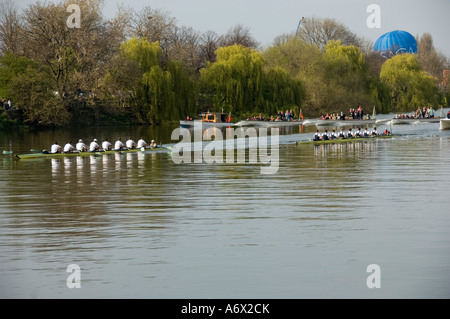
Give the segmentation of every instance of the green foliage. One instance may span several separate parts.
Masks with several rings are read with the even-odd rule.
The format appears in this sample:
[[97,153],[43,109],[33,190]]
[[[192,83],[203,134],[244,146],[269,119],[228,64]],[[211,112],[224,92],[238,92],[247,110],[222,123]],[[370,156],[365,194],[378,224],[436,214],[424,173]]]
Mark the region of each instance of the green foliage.
[[380,80],[390,89],[392,102],[392,106],[395,111],[411,111],[423,106],[434,106],[438,105],[440,98],[436,79],[422,71],[422,68],[416,56],[412,54],[404,54],[395,56],[384,63],[380,73]]
[[146,71],[151,70],[151,68],[155,66],[159,66],[161,61],[162,51],[161,47],[159,46],[159,42],[150,43],[145,39],[132,38],[121,45],[120,49],[120,53],[125,57],[137,63],[140,69]]
[[0,97],[7,97],[9,93],[8,88],[10,81],[18,75],[26,72],[27,68],[31,66],[36,66],[36,63],[29,59],[28,58],[7,52],[0,57]]
[[370,83],[368,73],[368,67],[363,55],[358,48],[352,45],[348,46],[344,46],[338,41],[331,41],[325,46],[323,58],[325,63],[325,82],[329,92],[327,98],[329,105],[337,107],[336,111],[363,106],[370,107],[375,104],[375,100],[370,92]]
[[421,106],[449,105],[450,95],[448,87],[437,85],[443,80],[442,71],[448,68],[448,60],[434,49],[431,35],[426,34],[419,40],[419,57],[407,55],[399,56],[386,61],[377,54],[364,49],[363,42],[343,25],[331,19],[305,19],[301,31],[294,35],[278,36],[274,45],[263,51],[256,51],[256,43],[245,27],[238,25],[223,37],[210,31],[202,36],[191,28],[177,26],[176,20],[157,10],[147,8],[137,14],[122,8],[114,19],[106,20],[102,15],[104,0],[74,0],[83,9],[81,28],[69,29],[66,25],[68,0],[57,3],[39,2],[31,4],[19,14],[3,15],[12,19],[0,19],[0,29],[9,32],[0,32],[0,41],[3,45],[0,60],[0,97],[12,100],[16,110],[8,113],[8,118],[32,126],[59,126],[76,123],[116,122],[153,124],[179,121],[187,116],[195,117],[198,111],[218,111],[231,112],[235,120],[244,115],[275,115],[278,111],[293,110],[297,116],[301,108],[307,118],[363,106],[368,112],[375,104],[378,113],[408,110]]
[[162,65],[162,50],[158,42],[150,43],[145,39],[132,38],[121,45],[120,54],[117,58],[117,62],[106,76],[105,84],[113,88],[112,94],[116,93],[116,98],[122,98],[116,92],[125,92],[124,104],[131,107],[137,119],[142,122],[155,124],[165,122],[177,121],[185,116],[195,114],[196,110],[195,99],[196,90],[194,82],[187,76],[182,64],[178,62],[168,61],[166,65]]
[[224,110],[225,112],[240,113],[247,107],[249,102],[253,102],[252,104],[253,108],[257,108],[260,101],[262,68],[264,63],[261,54],[254,50],[245,47],[241,45],[233,45],[231,46],[219,48],[216,52],[217,58],[217,62],[208,64],[207,67],[201,70],[201,79],[212,95],[211,106],[214,110],[219,111]]
[[366,75],[368,69],[364,59],[363,55],[358,48],[353,45],[347,46],[342,45],[341,41],[330,41],[325,47],[324,53],[324,57],[327,64],[327,70],[329,74],[333,74],[341,76],[348,75],[352,76],[357,74],[363,77]]
[[345,111],[351,108],[355,108],[361,105],[371,109],[372,105],[377,104],[376,98],[371,93],[371,84],[368,65],[359,49],[353,45],[347,46],[342,45],[340,41],[330,41],[322,51],[315,46],[295,37],[291,37],[286,41],[266,50],[265,56],[270,66],[282,66],[290,75],[304,84],[305,92],[305,99],[303,109],[304,114],[310,116],[318,116],[325,113]]
[[18,125],[17,121],[11,120],[4,112],[3,114],[0,110],[0,131],[2,130],[6,130]]
[[264,88],[264,98],[266,102],[266,108],[260,111],[266,114],[274,115],[279,111],[289,110],[293,109],[296,114],[299,115],[301,105],[305,95],[304,87],[301,81],[290,76],[286,70],[280,67],[275,67],[268,70],[265,75]]
[[49,68],[40,66],[36,63],[23,57],[10,54],[6,54],[0,60],[0,64],[4,72],[2,79],[2,89],[5,95],[13,101],[15,108],[25,124],[35,126],[39,125],[46,126],[61,126],[67,124],[71,117],[62,100],[55,95],[52,89],[54,83],[51,80]]
[[285,69],[279,66],[266,68],[266,60],[260,52],[241,45],[233,45],[220,48],[216,51],[217,61],[209,64],[201,72],[202,87],[209,97],[206,105],[216,111],[232,112],[234,114],[241,114],[247,112],[271,114],[276,114],[279,109],[290,109],[294,106],[300,106],[304,95],[304,88],[300,81],[292,78]]

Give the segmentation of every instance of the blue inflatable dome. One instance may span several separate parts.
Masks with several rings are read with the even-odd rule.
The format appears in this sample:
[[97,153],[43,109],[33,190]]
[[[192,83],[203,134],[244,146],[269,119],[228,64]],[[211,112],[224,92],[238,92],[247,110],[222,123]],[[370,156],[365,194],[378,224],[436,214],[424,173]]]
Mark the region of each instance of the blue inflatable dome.
[[417,43],[414,37],[409,33],[405,31],[396,30],[396,31],[389,32],[383,35],[375,42],[374,46],[373,51],[377,52],[381,52],[382,55],[387,57],[399,54],[406,53],[417,53]]

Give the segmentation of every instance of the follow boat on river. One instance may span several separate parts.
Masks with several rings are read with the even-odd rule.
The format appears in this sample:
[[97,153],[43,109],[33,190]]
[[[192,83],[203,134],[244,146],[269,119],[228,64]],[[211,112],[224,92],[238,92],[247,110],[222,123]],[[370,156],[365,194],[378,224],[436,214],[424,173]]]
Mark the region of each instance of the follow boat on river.
[[[398,114],[391,120],[391,124],[395,125],[404,124],[410,124],[431,123],[439,123],[441,118],[443,118],[443,115],[440,117],[435,116],[435,112],[432,107],[427,108],[419,109],[414,113],[410,114]],[[442,114],[442,107],[441,112]]]

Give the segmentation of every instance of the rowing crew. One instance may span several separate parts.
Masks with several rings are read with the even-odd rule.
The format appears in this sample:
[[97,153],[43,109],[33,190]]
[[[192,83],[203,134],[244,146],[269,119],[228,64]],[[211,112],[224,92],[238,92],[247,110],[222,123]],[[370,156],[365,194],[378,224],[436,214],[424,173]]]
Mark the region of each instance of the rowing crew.
[[[358,128],[357,131],[353,132],[351,127],[348,132],[344,132],[342,128],[338,134],[334,129],[330,134],[326,129],[321,135],[317,129],[313,139],[315,141],[321,141],[337,139],[342,138],[340,139],[353,138],[359,138],[379,136],[380,134],[378,133],[376,127],[375,129],[374,127],[372,131],[369,131],[366,127],[364,131],[361,131],[361,128]],[[389,135],[391,134],[387,129],[381,135]]]
[[149,147],[154,149],[157,145],[153,139],[148,145],[142,137],[137,143],[130,137],[124,144],[120,138],[115,142],[114,147],[106,138],[102,143],[101,148],[96,138],[89,144],[89,148],[84,142],[81,138],[74,147],[72,141],[69,141],[63,148],[56,142],[52,145],[50,153],[54,154],[63,152],[64,153],[84,152],[111,151],[111,150],[115,151],[146,148]]

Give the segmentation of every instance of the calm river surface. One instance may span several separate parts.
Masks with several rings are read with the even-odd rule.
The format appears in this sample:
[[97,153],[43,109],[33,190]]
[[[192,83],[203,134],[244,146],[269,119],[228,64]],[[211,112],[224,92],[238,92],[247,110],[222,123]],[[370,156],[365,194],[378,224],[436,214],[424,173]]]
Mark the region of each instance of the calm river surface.
[[[260,165],[240,164],[174,164],[170,153],[107,155],[100,157],[29,160],[16,160],[4,155],[0,158],[0,298],[7,298],[376,298],[450,298],[450,131],[440,131],[437,124],[394,125],[393,132],[401,135],[392,139],[357,143],[315,146],[310,145],[296,146],[296,141],[311,138],[314,127],[284,129],[279,134],[279,172],[273,175],[261,175]],[[48,148],[56,140],[63,144],[69,139],[90,141],[94,138],[141,137],[173,145],[170,136],[173,128],[114,127],[0,134],[0,146],[15,153],[30,153],[30,149]],[[72,264],[80,265],[81,273],[81,289],[68,289],[66,282],[68,276],[67,267]],[[381,288],[369,289],[367,266],[379,264]]]

